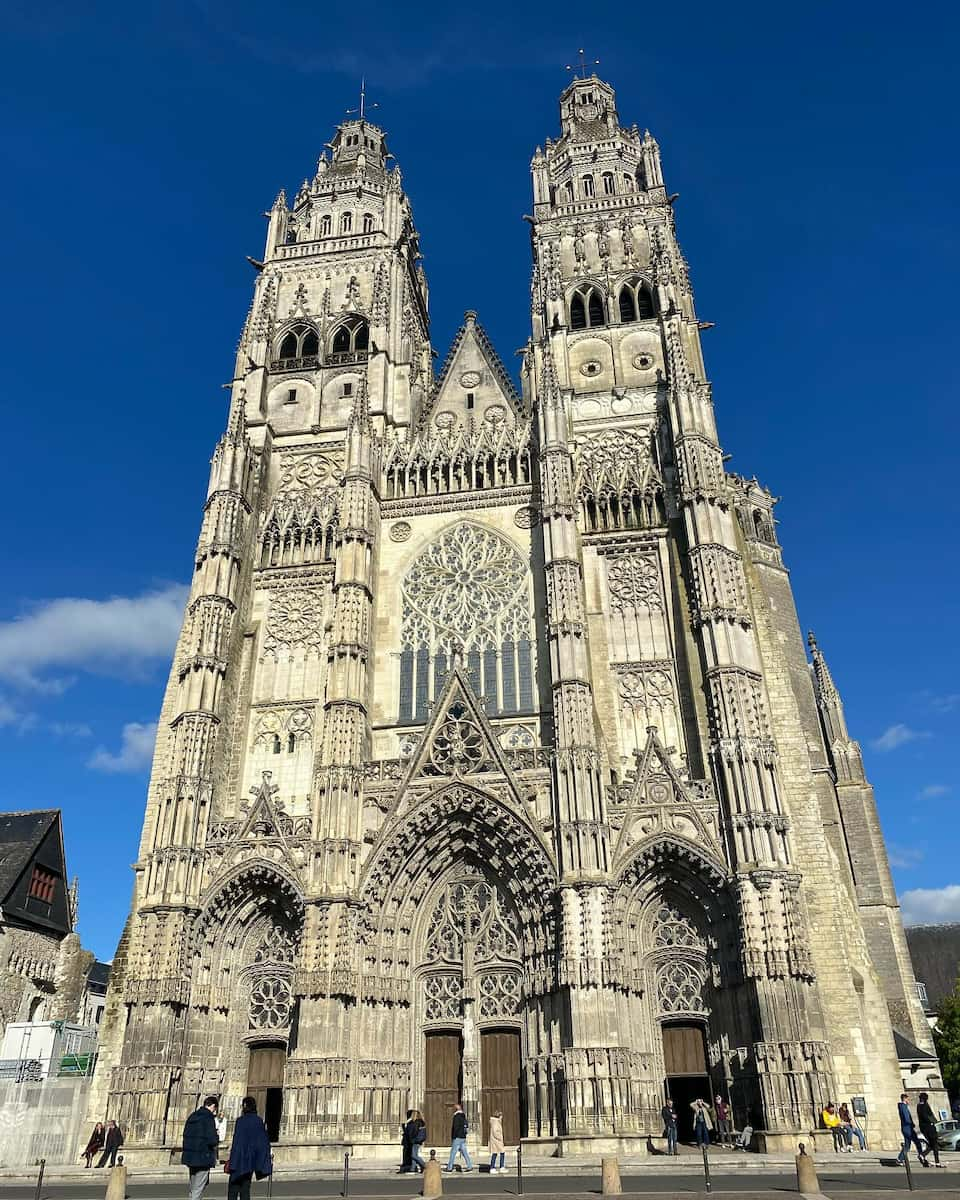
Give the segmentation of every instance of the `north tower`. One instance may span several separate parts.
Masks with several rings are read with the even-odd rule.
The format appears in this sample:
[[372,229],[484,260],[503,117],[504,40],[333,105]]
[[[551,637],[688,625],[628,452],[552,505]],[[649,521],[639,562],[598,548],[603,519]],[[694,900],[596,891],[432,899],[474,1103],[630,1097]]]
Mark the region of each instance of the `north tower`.
[[871,793],[819,648],[810,673],[766,490],[724,470],[692,293],[654,138],[620,124],[611,87],[593,76],[574,80],[561,96],[561,135],[534,155],[532,326],[517,390],[472,311],[435,377],[417,229],[382,130],[364,120],[345,122],[291,205],[279,194],[238,352],[227,432],[215,452],[187,611],[161,715],[130,918],[117,956],[93,1106],[122,1120],[135,1155],[164,1159],[198,1097],[217,1091],[230,1111],[253,1090],[288,1160],[354,1149],[390,1153],[405,1109],[424,1108],[433,1145],[445,1141],[450,1104],[463,1098],[477,1137],[492,1109],[503,1109],[508,1136],[545,1149],[656,1133],[663,1094],[723,1093],[774,1147],[811,1128],[825,1099],[865,1095],[878,1132],[891,1128],[899,1082],[891,1021],[911,1040],[928,1047]]

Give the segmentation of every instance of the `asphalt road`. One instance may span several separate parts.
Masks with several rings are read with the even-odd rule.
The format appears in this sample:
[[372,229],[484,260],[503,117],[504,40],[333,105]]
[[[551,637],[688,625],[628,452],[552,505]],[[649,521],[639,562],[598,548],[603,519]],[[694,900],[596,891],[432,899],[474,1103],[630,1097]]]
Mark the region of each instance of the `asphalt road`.
[[[819,1177],[824,1195],[849,1200],[869,1200],[880,1195],[886,1200],[908,1198],[903,1171],[892,1168],[881,1172],[844,1177],[823,1170]],[[797,1195],[794,1174],[749,1176],[742,1173],[712,1175],[712,1195],[739,1196],[751,1200],[780,1200],[787,1195]],[[702,1177],[688,1175],[659,1175],[623,1177],[623,1193],[673,1200],[688,1200],[705,1196]],[[342,1196],[339,1179],[285,1180],[277,1178],[270,1193],[265,1182],[254,1185],[251,1200],[316,1200]],[[444,1179],[444,1194],[462,1200],[477,1198],[504,1200],[517,1195],[516,1178],[498,1179],[476,1174]],[[540,1197],[581,1197],[587,1200],[599,1195],[599,1182],[578,1177],[550,1176],[524,1180],[524,1195]],[[377,1197],[420,1197],[420,1183],[415,1177],[396,1177],[351,1181],[350,1200]],[[102,1200],[106,1189],[106,1178],[88,1181],[84,1179],[44,1185],[38,1200]],[[955,1200],[960,1193],[954,1173],[921,1170],[914,1174],[915,1187],[931,1200]],[[186,1193],[186,1172],[182,1182],[138,1182],[133,1178],[128,1185],[128,1200],[184,1200]],[[36,1184],[0,1184],[2,1200],[37,1200]],[[226,1193],[226,1177],[213,1177],[203,1200],[222,1200]]]

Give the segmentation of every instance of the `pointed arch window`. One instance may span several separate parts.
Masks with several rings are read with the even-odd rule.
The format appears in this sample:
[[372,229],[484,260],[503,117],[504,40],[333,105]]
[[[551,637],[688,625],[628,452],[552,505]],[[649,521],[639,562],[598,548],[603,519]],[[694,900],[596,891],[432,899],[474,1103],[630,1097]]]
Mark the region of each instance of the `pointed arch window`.
[[644,280],[634,279],[624,283],[619,292],[618,301],[620,320],[624,323],[650,319],[655,316],[655,308],[652,293]]
[[339,228],[341,234],[349,234],[352,232],[353,224],[353,214],[350,212],[346,212],[341,215]]
[[570,299],[570,330],[578,330],[606,325],[604,297],[598,288],[591,284],[583,284],[575,290]]
[[335,329],[331,338],[329,362],[336,363],[361,361],[367,357],[369,344],[369,327],[367,322],[362,316],[352,315],[344,319]]
[[362,223],[362,233],[367,234],[374,232],[375,222],[373,214],[369,213],[363,214]]
[[483,697],[488,715],[531,711],[535,705],[533,608],[529,566],[511,541],[491,529],[463,521],[445,531],[416,558],[402,581],[402,644],[400,667],[400,722],[422,723],[442,688],[454,646],[461,647],[474,688]]
[[319,339],[317,331],[312,325],[305,322],[299,322],[288,328],[282,335],[276,349],[276,356],[271,363],[271,370],[283,370],[313,368],[319,366]]

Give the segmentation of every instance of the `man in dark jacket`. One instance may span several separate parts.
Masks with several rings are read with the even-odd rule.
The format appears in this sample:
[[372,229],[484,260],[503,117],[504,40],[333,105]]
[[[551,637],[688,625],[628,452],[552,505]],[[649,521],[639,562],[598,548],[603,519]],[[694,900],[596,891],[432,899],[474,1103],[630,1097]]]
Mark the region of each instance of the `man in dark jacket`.
[[467,1121],[462,1105],[456,1104],[451,1127],[451,1147],[448,1165],[442,1169],[448,1172],[453,1171],[457,1156],[462,1155],[466,1165],[465,1169],[469,1172],[473,1169],[466,1142],[468,1128]]
[[219,1140],[215,1119],[219,1108],[218,1097],[210,1096],[204,1100],[203,1105],[190,1115],[185,1124],[183,1133],[181,1162],[189,1168],[189,1183],[188,1200],[200,1200],[209,1181],[210,1169],[216,1165]]

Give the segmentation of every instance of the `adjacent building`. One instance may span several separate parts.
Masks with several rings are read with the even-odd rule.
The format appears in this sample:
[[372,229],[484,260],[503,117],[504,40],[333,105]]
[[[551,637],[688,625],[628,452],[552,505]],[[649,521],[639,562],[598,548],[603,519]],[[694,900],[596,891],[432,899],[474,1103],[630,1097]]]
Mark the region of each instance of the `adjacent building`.
[[[434,375],[427,288],[413,211],[382,129],[361,118],[344,122],[291,203],[282,191],[270,211],[265,251],[239,344],[226,433],[215,450],[187,610],[162,709],[129,920],[113,965],[91,1115],[119,1118],[134,1158],[168,1160],[188,1113],[206,1093],[221,1093],[228,1114],[252,1091],[286,1159],[395,1153],[398,1122],[411,1105],[424,1109],[433,1141],[445,1140],[451,1104],[462,1098],[475,1133],[500,1108],[509,1139],[543,1152],[635,1143],[659,1131],[662,1099],[722,1093],[768,1147],[794,1148],[828,1099],[863,1097],[874,1142],[895,1143],[900,1080],[894,1031],[930,1052],[872,793],[822,651],[802,639],[768,489],[725,469],[700,342],[700,322],[655,138],[620,120],[611,86],[594,76],[574,79],[560,98],[560,133],[533,154],[531,329],[517,387],[472,311]],[[764,397],[718,396],[720,409]]]

